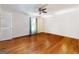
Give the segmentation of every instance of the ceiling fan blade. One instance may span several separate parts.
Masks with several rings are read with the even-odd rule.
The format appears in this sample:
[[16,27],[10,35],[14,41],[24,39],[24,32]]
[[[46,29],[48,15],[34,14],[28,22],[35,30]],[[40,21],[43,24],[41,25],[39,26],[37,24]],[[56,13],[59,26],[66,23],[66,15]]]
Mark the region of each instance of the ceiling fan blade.
[[48,13],[44,10],[41,12],[46,13]]
[[46,10],[46,8],[45,8],[41,10]]

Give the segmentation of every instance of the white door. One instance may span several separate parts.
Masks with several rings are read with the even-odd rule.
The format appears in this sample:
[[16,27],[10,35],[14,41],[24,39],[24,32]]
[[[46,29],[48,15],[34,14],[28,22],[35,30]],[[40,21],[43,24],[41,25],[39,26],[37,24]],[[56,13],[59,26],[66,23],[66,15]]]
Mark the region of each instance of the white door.
[[6,12],[2,12],[0,15],[0,41],[5,40],[11,39],[12,37],[12,17],[10,13]]

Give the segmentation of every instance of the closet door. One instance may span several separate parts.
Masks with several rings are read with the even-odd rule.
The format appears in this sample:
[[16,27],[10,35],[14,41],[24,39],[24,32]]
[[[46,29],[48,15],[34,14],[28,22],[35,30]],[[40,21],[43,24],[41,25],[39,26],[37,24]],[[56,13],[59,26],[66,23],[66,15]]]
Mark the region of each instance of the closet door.
[[0,41],[5,40],[11,39],[12,37],[12,18],[11,14],[7,12],[4,12],[0,14]]

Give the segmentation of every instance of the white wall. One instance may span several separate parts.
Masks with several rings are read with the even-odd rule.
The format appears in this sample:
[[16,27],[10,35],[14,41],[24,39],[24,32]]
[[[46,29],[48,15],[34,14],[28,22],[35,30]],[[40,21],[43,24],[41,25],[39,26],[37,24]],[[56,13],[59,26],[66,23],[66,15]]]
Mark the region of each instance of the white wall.
[[46,32],[59,35],[67,36],[79,39],[79,10],[75,10],[77,11],[68,12],[60,14],[56,15],[58,14],[51,15],[53,16],[50,18],[48,18],[44,20],[45,24],[44,27],[45,25],[45,32]]
[[[21,12],[22,13],[15,11],[11,10],[7,11],[9,10],[2,10],[1,8],[0,13],[0,41],[4,40],[8,40],[13,38],[16,37],[27,35],[29,35],[29,19],[28,15],[25,15],[25,14]],[[1,24],[2,24],[2,25],[1,26]]]
[[37,16],[37,21],[38,25],[37,23],[38,33],[43,32],[44,32],[44,21],[43,17],[39,16],[38,18]]
[[15,12],[13,13],[12,14],[12,36],[15,37],[27,35],[29,35],[29,17],[26,15],[16,12]]

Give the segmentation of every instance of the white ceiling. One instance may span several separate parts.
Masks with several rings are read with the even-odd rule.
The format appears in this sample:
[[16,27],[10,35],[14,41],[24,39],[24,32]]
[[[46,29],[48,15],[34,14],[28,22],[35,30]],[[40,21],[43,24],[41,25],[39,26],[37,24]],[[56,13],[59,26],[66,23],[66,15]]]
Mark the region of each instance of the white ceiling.
[[3,4],[1,5],[0,5],[3,10],[11,11],[11,10],[19,12],[22,12],[28,14],[30,12],[35,12],[35,11],[38,7],[40,4]]
[[79,8],[79,5],[77,4],[50,4],[46,6],[48,13],[53,13],[61,10],[73,8]]
[[[37,12],[37,9],[42,6],[44,5],[38,4],[3,4],[1,5],[0,6],[3,8],[1,9],[8,10],[14,10],[20,12],[22,12],[28,14],[30,11],[30,13]],[[78,8],[79,5],[75,4],[49,4],[45,6],[47,8],[47,12],[50,13],[56,12],[56,11],[68,8],[72,8],[73,7]]]

